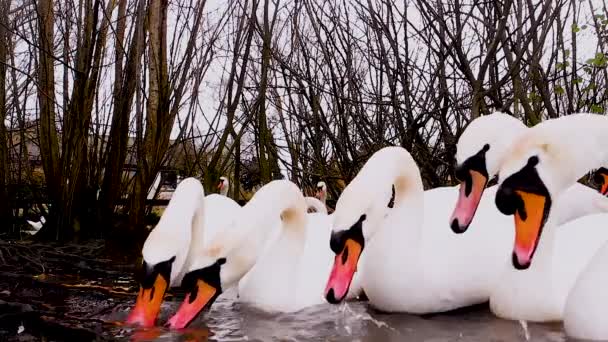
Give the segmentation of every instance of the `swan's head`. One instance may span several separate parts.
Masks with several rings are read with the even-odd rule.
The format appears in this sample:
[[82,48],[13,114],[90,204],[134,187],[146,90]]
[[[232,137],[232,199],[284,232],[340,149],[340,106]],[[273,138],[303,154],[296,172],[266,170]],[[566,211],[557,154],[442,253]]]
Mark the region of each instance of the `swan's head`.
[[450,226],[455,233],[464,233],[472,221],[484,191],[488,183],[498,172],[500,160],[506,153],[511,143],[526,127],[521,121],[507,114],[497,112],[492,114],[478,117],[470,123],[462,134],[457,144],[456,163],[456,177],[460,182],[459,196],[453,213],[450,219]]
[[512,258],[512,263],[516,269],[527,269],[531,263],[541,237],[543,229],[549,216],[553,199],[560,195],[571,183],[572,175],[564,158],[568,151],[562,151],[548,143],[540,136],[528,136],[516,143],[503,162],[499,175],[501,182],[496,194],[495,201],[497,207],[504,215],[514,215],[516,233]]
[[[340,197],[333,214],[333,226],[330,241],[330,248],[336,255],[333,267],[328,280],[325,291],[326,300],[330,303],[336,304],[342,301],[346,296],[355,273],[356,273],[359,260],[367,241],[371,239],[377,228],[394,204],[394,185],[388,191],[384,192],[377,198],[378,193],[371,192],[357,196],[352,196],[351,188],[346,188]],[[368,203],[365,199],[371,199]]]
[[145,259],[137,277],[139,279],[140,289],[135,306],[132,310],[127,319],[127,324],[137,324],[143,327],[152,327],[160,310],[164,295],[170,285],[172,269],[174,269],[173,264],[176,257],[174,256],[163,261],[148,263]]
[[225,227],[219,227],[219,233],[209,241],[201,251],[195,255],[187,273],[183,276],[181,287],[188,292],[183,302],[173,317],[167,322],[171,328],[181,329],[185,327],[205,309],[210,308],[215,301],[225,290],[236,284],[245,272],[242,260],[234,250],[234,246],[238,244],[234,230],[238,228],[235,221]]
[[184,328],[193,320],[197,317],[199,313],[205,309],[210,307],[221,294],[223,289],[227,287],[222,285],[222,275],[226,266],[227,258],[214,256],[207,254],[198,261],[195,270],[188,272],[184,277],[181,285],[187,292],[186,296],[184,300],[176,313],[169,319],[168,324],[172,329],[180,329]]
[[316,197],[321,200],[325,199],[327,195],[327,186],[325,182],[321,181],[317,183],[316,188]]
[[359,259],[365,245],[365,239],[363,233],[363,226],[367,218],[366,214],[362,214],[356,222],[347,229],[332,233],[330,240],[330,247],[336,255],[334,263],[325,291],[325,295],[326,299],[329,303],[336,304],[342,301],[348,293],[352,279],[357,269]]
[[599,186],[599,190],[601,194],[605,196],[608,195],[608,169],[604,167],[600,167],[594,174],[594,182]]
[[319,181],[321,182],[318,182],[316,187],[318,192],[326,192],[327,190],[327,186],[325,182],[323,181]]
[[229,186],[229,182],[227,178],[228,177],[221,176],[223,177],[220,177],[217,187],[217,188],[220,192],[221,193],[227,193]]
[[46,220],[44,216],[41,216],[40,218],[40,222],[43,224],[47,223],[46,222]]

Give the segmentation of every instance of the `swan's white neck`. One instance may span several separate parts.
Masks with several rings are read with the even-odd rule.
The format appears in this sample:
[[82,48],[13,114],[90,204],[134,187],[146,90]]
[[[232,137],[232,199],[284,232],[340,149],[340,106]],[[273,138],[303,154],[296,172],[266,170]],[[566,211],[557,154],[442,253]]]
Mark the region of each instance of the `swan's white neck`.
[[294,183],[284,180],[277,180],[269,183],[257,191],[253,198],[244,206],[237,220],[239,230],[243,230],[242,238],[234,245],[232,252],[242,263],[241,268],[242,276],[251,268],[263,250],[274,229],[281,223],[281,237],[294,241],[301,241],[302,247],[305,241],[307,205],[303,195],[299,189]]
[[[395,202],[392,212],[402,212],[406,210],[411,214],[414,220],[422,215],[424,207],[424,190],[418,167],[408,151],[400,147],[386,147],[375,153],[363,167],[353,181],[346,187],[338,200],[334,214],[334,230],[348,229],[358,219],[361,214],[366,213],[371,224],[366,225],[370,229],[364,229],[364,237],[369,240],[381,224],[375,224],[383,221],[386,212],[387,204],[391,197],[393,184],[395,188]],[[411,224],[409,228],[420,228],[420,225]]]
[[555,172],[559,172],[561,176],[556,188],[556,192],[551,194],[555,198],[588,172],[593,169],[608,165],[608,140],[605,135],[608,130],[608,116],[594,114],[574,114],[547,121],[538,126],[538,131],[533,133],[538,135],[542,140],[546,141],[549,150],[553,159],[557,161]]
[[172,266],[171,278],[176,277],[182,270],[188,255],[193,234],[197,234],[199,240],[202,233],[203,226],[204,202],[205,193],[201,183],[197,180],[193,178],[187,178],[178,185],[168,205],[155,228],[151,231],[143,246],[142,253],[144,259],[147,263],[154,264],[165,261],[175,256],[176,258]]
[[608,139],[606,139],[606,133],[608,129],[608,117],[602,116],[594,116],[591,120],[579,120],[580,124],[573,139],[567,139],[572,148],[579,150],[574,153],[574,162],[568,165],[574,169],[574,174],[572,179],[574,183],[581,177],[593,169],[608,165]]
[[327,195],[326,191],[322,190],[318,192],[318,199],[324,204],[326,204]]

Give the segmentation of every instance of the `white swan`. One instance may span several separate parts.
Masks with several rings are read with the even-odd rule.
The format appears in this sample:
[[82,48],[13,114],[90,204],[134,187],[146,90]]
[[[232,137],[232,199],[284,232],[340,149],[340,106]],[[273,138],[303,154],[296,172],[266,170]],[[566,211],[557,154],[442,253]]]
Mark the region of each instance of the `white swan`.
[[220,192],[221,195],[226,196],[228,196],[227,195],[229,188],[229,181],[227,177],[223,176],[221,176],[219,181],[217,187]]
[[[190,291],[176,314],[169,321],[172,328],[182,328],[195,318],[202,309],[212,304],[215,299],[224,290],[239,283],[239,300],[253,304],[258,307],[270,311],[293,311],[323,301],[323,286],[331,265],[331,252],[327,246],[329,232],[327,214],[306,214],[307,204],[299,188],[288,180],[275,180],[260,188],[241,210],[231,227],[211,240],[206,240],[205,252],[197,254],[188,274],[184,276],[183,286]],[[278,222],[281,229],[276,229]],[[322,242],[320,237],[326,237]]]
[[329,214],[333,213],[334,209],[330,208],[327,204],[326,202],[327,198],[327,186],[325,182],[324,181],[320,181],[317,183],[317,187],[315,195],[323,204],[326,208],[326,209]]
[[[489,180],[495,177],[498,173],[501,159],[507,155],[512,144],[527,128],[521,121],[509,115],[500,112],[496,112],[492,114],[479,117],[472,121],[462,134],[457,144],[456,169],[457,177],[460,181],[459,197],[450,220],[450,226],[455,233],[464,233],[475,216],[478,220],[480,215],[489,216],[483,219],[496,219],[505,222],[496,216],[503,216],[497,209],[493,203],[497,186],[485,188]],[[597,201],[603,202],[602,198],[595,193],[593,189],[579,183],[575,183],[568,190],[567,196],[559,196],[560,209],[555,212],[556,217],[554,222],[559,225],[579,217],[604,211],[601,206],[593,205]],[[488,207],[476,214],[480,201],[488,201]],[[502,240],[494,239],[492,243],[502,243]],[[513,226],[511,221],[508,226]]]
[[[446,229],[446,219],[458,196],[457,187],[443,187],[424,192],[418,167],[408,152],[401,147],[386,147],[375,153],[346,188],[338,200],[333,220],[333,229],[330,245],[336,256],[333,269],[327,284],[326,299],[333,304],[343,299],[358,263],[359,253],[364,249],[367,254],[363,262],[366,271],[362,274],[362,285],[372,306],[384,311],[422,314],[447,311],[487,301],[493,284],[508,256],[508,241],[502,249],[486,242],[498,237],[492,229],[473,228],[468,234],[456,235]],[[395,188],[394,206],[387,216],[381,211],[391,193],[391,184]],[[483,220],[476,220],[472,225],[484,225]],[[491,221],[484,224],[491,225],[496,222]]]
[[159,222],[150,233],[144,244],[142,251],[143,257],[142,271],[139,277],[140,289],[136,303],[127,320],[128,324],[136,324],[147,327],[153,326],[165,293],[168,287],[180,286],[185,271],[193,261],[192,256],[203,243],[205,237],[210,238],[218,235],[218,230],[226,226],[240,206],[232,200],[224,196],[213,194],[206,197],[201,183],[196,178],[187,178],[178,184],[172,197]]
[[33,229],[25,230],[22,231],[30,235],[34,235],[40,231],[40,230],[46,222],[46,221],[45,217],[41,215],[40,218],[41,219],[37,222],[32,222],[34,221],[27,220],[27,222],[31,227]]
[[[512,261],[515,268],[512,272],[524,272],[520,279],[527,277],[527,283],[535,286],[526,286],[522,283],[500,283],[509,295],[498,302],[492,309],[501,316],[534,321],[552,321],[567,320],[564,311],[567,296],[581,272],[601,246],[608,240],[608,233],[603,224],[608,218],[607,214],[598,214],[582,217],[558,227],[554,215],[560,210],[553,203],[557,197],[561,200],[569,187],[588,171],[607,164],[608,156],[604,135],[608,122],[605,117],[591,114],[575,114],[542,122],[521,135],[502,161],[499,173],[500,181],[495,200],[498,209],[506,215],[514,215],[516,232]],[[598,200],[594,205],[604,207],[604,202]],[[601,318],[595,317],[596,322]]]

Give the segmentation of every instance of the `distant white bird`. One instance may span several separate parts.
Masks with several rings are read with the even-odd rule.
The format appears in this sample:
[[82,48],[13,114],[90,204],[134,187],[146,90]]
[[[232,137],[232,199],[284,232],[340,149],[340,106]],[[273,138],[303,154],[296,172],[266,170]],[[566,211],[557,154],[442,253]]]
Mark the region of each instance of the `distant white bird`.
[[24,232],[31,235],[35,235],[43,226],[46,222],[45,217],[41,215],[40,220],[41,221],[35,222],[28,220],[27,219],[27,223],[34,229],[29,230],[25,230],[22,232]]
[[218,184],[217,187],[219,190],[221,195],[226,196],[228,196],[227,195],[229,188],[229,181],[227,177],[223,176],[221,176]]

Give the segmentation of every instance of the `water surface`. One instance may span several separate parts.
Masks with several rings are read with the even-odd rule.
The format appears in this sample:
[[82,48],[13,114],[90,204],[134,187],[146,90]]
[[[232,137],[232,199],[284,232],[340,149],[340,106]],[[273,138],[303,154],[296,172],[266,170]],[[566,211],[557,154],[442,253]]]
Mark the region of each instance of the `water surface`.
[[[236,296],[234,291],[227,291],[215,304],[210,311],[204,313],[191,323],[189,329],[179,332],[158,328],[146,331],[134,331],[129,328],[117,328],[113,333],[115,338],[130,340],[173,341],[359,341],[419,341],[436,342],[459,341],[481,342],[498,341],[526,341],[526,331],[519,322],[496,319],[485,305],[453,313],[424,316],[425,317],[403,314],[386,314],[377,312],[364,302],[351,302],[340,305],[323,304],[296,313],[286,314],[269,314],[235,301]],[[529,341],[567,341],[560,324],[528,324]],[[163,306],[160,319],[161,325],[177,309],[179,301],[167,301]],[[105,319],[125,319],[129,308],[127,304],[117,312],[106,316]]]

